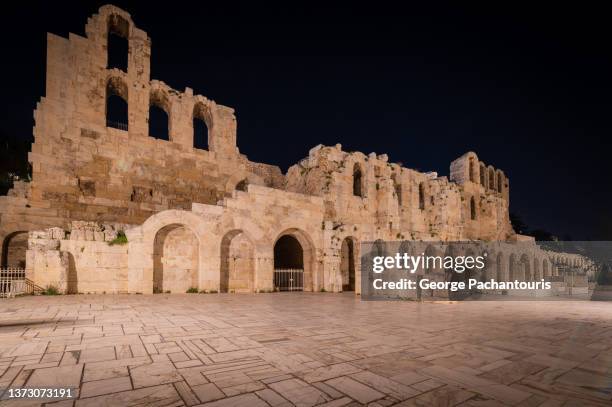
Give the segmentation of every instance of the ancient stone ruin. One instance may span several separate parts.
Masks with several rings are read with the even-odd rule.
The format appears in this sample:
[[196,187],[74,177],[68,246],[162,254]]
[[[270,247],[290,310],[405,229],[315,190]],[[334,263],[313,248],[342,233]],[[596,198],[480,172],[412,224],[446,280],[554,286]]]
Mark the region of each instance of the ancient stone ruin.
[[[251,161],[237,147],[237,123],[235,111],[189,89],[176,90],[150,76],[151,40],[124,10],[108,4],[87,20],[85,38],[71,33],[67,39],[48,33],[46,91],[35,109],[34,141],[29,157],[32,167],[32,182],[18,181],[8,195],[0,198],[2,266],[25,267],[28,278],[41,287],[52,284],[69,293],[121,293],[184,292],[189,289],[228,292],[268,292],[278,288],[284,275],[291,277],[291,289],[313,291],[359,291],[360,242],[378,240],[444,241],[521,241],[529,238],[515,234],[509,220],[509,180],[501,170],[485,164],[471,151],[450,163],[450,177],[424,173],[388,161],[387,154],[342,151],[341,145],[315,147],[285,174],[276,166]],[[535,251],[525,260],[535,272],[525,277],[534,279],[557,275],[547,252]],[[154,134],[149,122],[154,112],[167,122],[167,134]],[[109,48],[118,41],[127,44],[123,61],[113,61]],[[507,254],[498,267],[508,274],[512,265]]]

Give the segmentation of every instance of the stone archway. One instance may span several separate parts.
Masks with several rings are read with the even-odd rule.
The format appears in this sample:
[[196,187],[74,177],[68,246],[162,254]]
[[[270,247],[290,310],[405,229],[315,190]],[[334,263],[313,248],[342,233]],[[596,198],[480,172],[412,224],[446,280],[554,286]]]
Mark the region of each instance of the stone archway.
[[[280,233],[274,243],[274,281],[276,289],[282,289],[288,281],[294,286],[287,291],[314,291],[314,246],[311,240],[305,232],[299,229],[288,229]],[[290,279],[298,280],[291,283]],[[293,276],[292,273],[298,273]]]
[[1,265],[2,267],[25,268],[27,246],[28,246],[28,231],[16,231],[7,235],[2,242],[2,248]]
[[153,258],[153,293],[165,292],[178,293],[185,293],[190,287],[198,288],[199,241],[197,237],[187,226],[180,224],[170,224],[159,229],[154,237]]
[[509,257],[508,265],[509,277],[510,281],[521,280],[519,277],[519,268],[517,263],[516,256],[513,252]]
[[521,271],[522,277],[523,278],[518,281],[533,281],[533,277],[532,270],[530,263],[529,258],[526,253],[521,256],[520,262],[520,266],[519,268]]
[[547,259],[545,257],[542,262],[543,277],[546,279],[551,276],[551,273],[549,267],[549,263]]
[[507,281],[507,274],[504,269],[503,255],[500,251],[497,256],[496,263],[496,269],[497,275],[496,273],[496,278],[498,282]]
[[220,292],[252,292],[255,290],[254,269],[255,265],[254,252],[254,246],[251,240],[242,230],[232,230],[223,236],[221,244]]
[[356,254],[356,240],[352,237],[346,237],[342,242],[341,246],[340,267],[342,286],[342,291],[356,291],[356,265],[357,261]]

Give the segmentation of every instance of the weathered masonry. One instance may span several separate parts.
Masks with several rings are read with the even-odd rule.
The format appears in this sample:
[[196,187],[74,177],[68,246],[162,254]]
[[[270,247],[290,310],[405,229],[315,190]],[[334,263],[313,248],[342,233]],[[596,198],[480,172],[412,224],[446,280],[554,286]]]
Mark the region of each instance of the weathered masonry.
[[[387,156],[343,151],[340,145],[314,147],[305,158],[283,174],[278,167],[250,161],[237,147],[237,123],[235,111],[187,88],[180,92],[150,77],[151,41],[145,32],[137,28],[128,12],[108,4],[87,20],[85,37],[71,34],[66,38],[48,34],[46,91],[35,109],[34,141],[29,156],[33,171],[31,183],[17,182],[7,196],[0,198],[0,233],[3,266],[26,268],[28,278],[42,286],[52,283],[67,292],[184,292],[191,287],[201,290],[237,292],[270,291],[276,288],[320,291],[359,290],[359,242],[369,240],[525,240],[513,232],[508,218],[509,180],[502,171],[484,163],[471,151],[450,164],[450,177],[420,172],[389,162]],[[283,276],[296,274],[291,287],[281,282]],[[124,233],[127,244],[109,244]]]

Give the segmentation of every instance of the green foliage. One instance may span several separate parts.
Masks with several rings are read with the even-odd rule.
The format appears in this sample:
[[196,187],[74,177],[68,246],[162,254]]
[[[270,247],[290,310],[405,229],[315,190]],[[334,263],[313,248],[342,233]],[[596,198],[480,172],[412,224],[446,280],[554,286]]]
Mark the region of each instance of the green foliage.
[[191,288],[187,289],[186,293],[197,293],[199,292],[197,287],[189,287]]
[[42,295],[60,295],[59,289],[55,286],[50,284],[50,285],[47,286],[44,291],[41,292]]
[[326,290],[323,286],[320,290],[320,292],[326,292]]
[[110,246],[115,245],[123,245],[128,243],[128,241],[127,236],[126,236],[124,231],[120,230],[119,232],[118,230],[117,236],[113,240],[108,243]]

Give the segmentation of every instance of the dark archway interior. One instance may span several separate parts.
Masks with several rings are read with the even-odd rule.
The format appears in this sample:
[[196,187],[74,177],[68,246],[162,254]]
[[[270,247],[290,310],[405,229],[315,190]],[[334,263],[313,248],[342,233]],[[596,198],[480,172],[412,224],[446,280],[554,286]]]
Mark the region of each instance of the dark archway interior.
[[107,69],[118,69],[127,72],[128,62],[128,52],[129,48],[127,39],[122,37],[113,31],[109,31],[108,38],[108,54]]
[[352,238],[345,238],[342,244],[341,250],[342,284],[342,291],[355,291],[355,267],[354,246]]
[[290,235],[285,235],[279,238],[274,247],[274,269],[304,269],[304,262],[303,249],[302,247],[296,238]]
[[194,135],[194,148],[199,149],[208,150],[209,147],[208,142],[208,129],[206,124],[204,120],[195,116],[193,121]]
[[113,69],[115,68],[127,72],[128,68],[128,62],[129,44],[128,40],[129,32],[129,23],[121,17],[117,15],[111,15],[108,22],[107,51],[107,69]]
[[243,179],[236,185],[235,189],[241,191],[247,192],[248,190],[248,183],[247,179]]
[[476,210],[476,206],[474,197],[471,197],[470,202],[470,216],[472,220],[475,220],[476,218],[477,213]]
[[2,267],[10,267],[25,268],[26,256],[26,252],[28,244],[28,232],[22,231],[9,234],[4,240],[2,244],[2,254],[1,263]]
[[128,105],[126,101],[121,97],[113,93],[109,93],[107,99],[107,104],[106,108],[107,116],[107,127],[120,128],[118,129],[126,130],[128,125]]
[[363,194],[362,187],[362,173],[360,168],[358,164],[355,164],[353,172],[353,195],[356,196],[363,197],[362,192]]
[[169,136],[168,115],[162,108],[156,105],[151,104],[149,111],[149,136],[158,139],[165,140],[169,140]]
[[419,209],[423,210],[424,208],[425,210],[425,195],[424,190],[423,183],[420,183],[419,186]]

